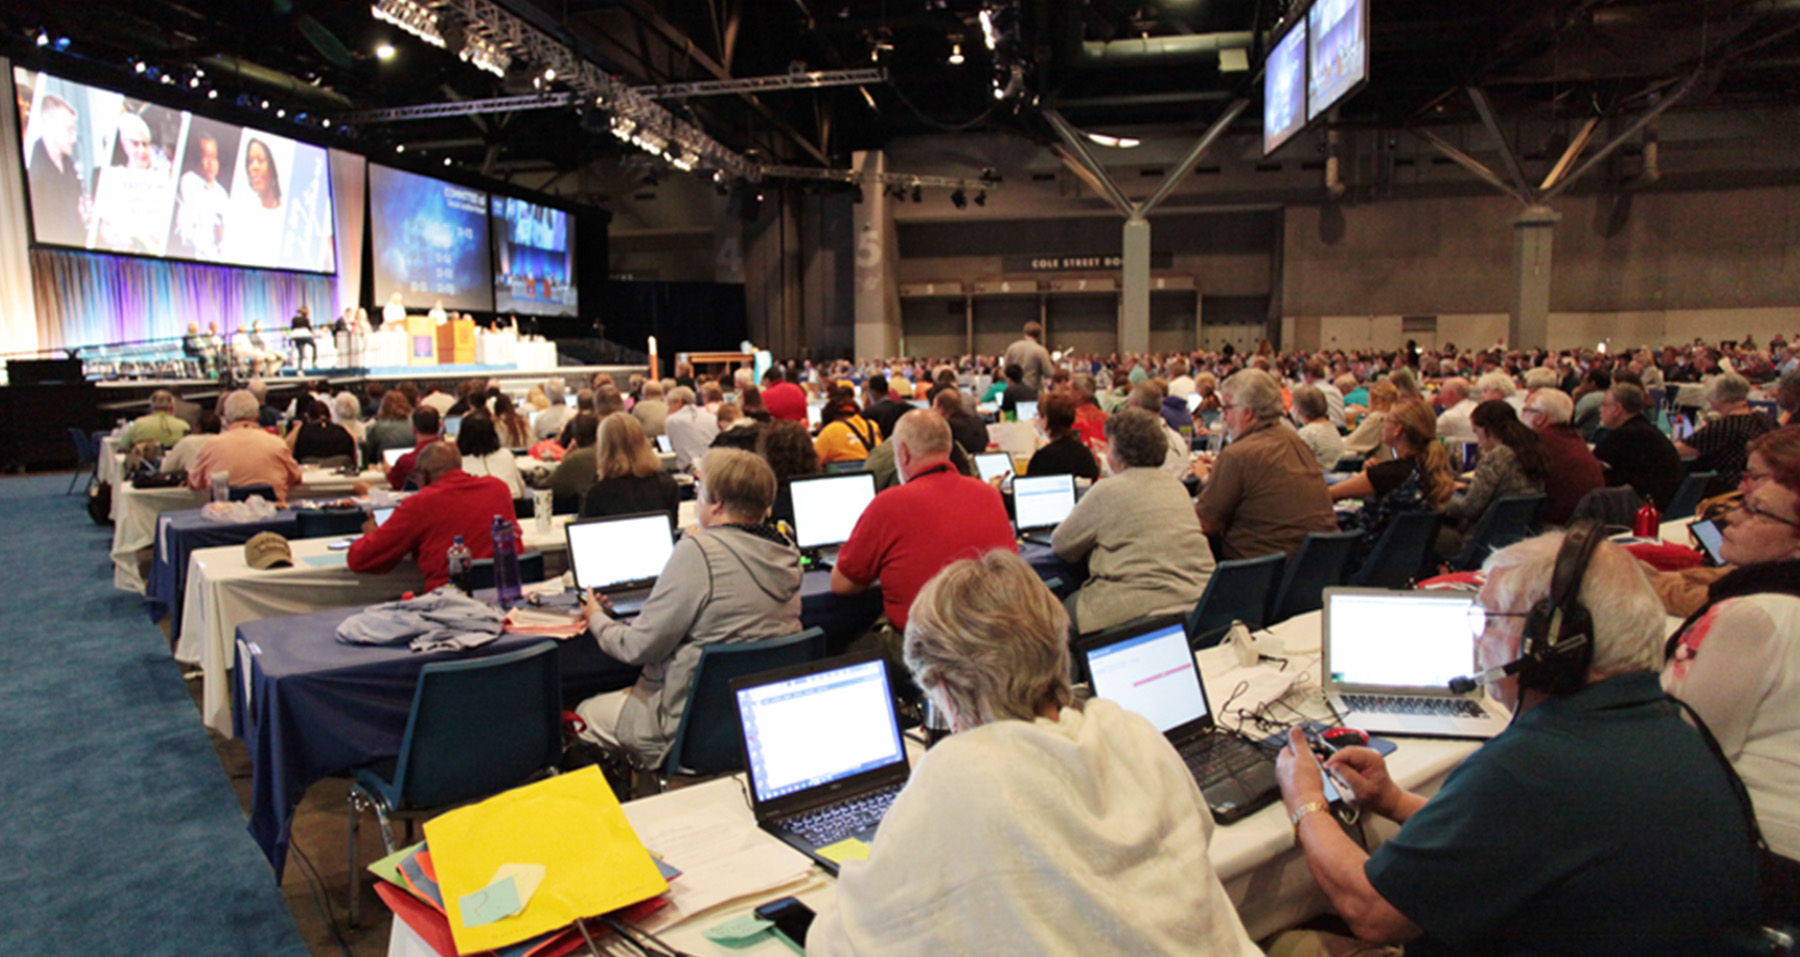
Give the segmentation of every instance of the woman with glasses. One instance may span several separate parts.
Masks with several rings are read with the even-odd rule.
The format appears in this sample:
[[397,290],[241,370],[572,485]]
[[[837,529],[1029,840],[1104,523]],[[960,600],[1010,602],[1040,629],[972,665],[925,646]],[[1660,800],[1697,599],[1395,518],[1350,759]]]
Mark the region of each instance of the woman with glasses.
[[[1669,615],[1686,618],[1711,601],[1713,584],[1734,570],[1739,561],[1724,554],[1725,564],[1717,567],[1700,566],[1669,571],[1641,562]],[[1748,444],[1747,462],[1737,486],[1739,504],[1773,481],[1778,472],[1792,471],[1800,472],[1800,427],[1789,427],[1751,440]],[[1716,505],[1707,515],[1723,526],[1735,517],[1728,511],[1720,511]]]
[[1771,849],[1783,859],[1774,871],[1787,915],[1800,916],[1800,804],[1800,428],[1790,427],[1751,441],[1750,469],[1768,476],[1747,493],[1724,529],[1721,554],[1732,568],[1709,586],[1707,603],[1668,641],[1663,679],[1664,689],[1692,705],[1703,717],[1749,790],[1761,830]]

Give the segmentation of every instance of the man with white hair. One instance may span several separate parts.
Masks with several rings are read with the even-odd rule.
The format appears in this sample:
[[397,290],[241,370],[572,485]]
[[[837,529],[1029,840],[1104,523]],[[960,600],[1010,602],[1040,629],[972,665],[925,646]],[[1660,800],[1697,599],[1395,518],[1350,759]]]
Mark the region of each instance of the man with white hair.
[[174,415],[175,395],[167,390],[157,390],[150,396],[149,413],[133,421],[124,435],[124,447],[128,448],[142,441],[153,441],[166,448],[171,447],[187,434],[190,428],[189,424]]
[[719,431],[717,417],[698,403],[693,388],[679,384],[667,394],[668,413],[663,426],[675,453],[677,470],[685,471],[706,455]]
[[1520,417],[1522,422],[1536,431],[1542,443],[1549,465],[1549,475],[1545,482],[1546,502],[1543,518],[1548,524],[1559,525],[1567,523],[1581,497],[1591,490],[1606,485],[1603,466],[1588,447],[1586,441],[1572,425],[1574,403],[1567,393],[1555,388],[1543,388],[1530,393]]
[[1437,434],[1439,438],[1454,442],[1477,442],[1470,415],[1477,404],[1469,397],[1470,386],[1467,380],[1460,377],[1453,376],[1444,380],[1440,387],[1438,402],[1441,411],[1438,417]]
[[1335,513],[1312,451],[1286,420],[1279,383],[1267,372],[1251,368],[1234,374],[1220,386],[1221,422],[1233,441],[1214,460],[1207,456],[1195,460],[1191,469],[1203,485],[1195,505],[1204,531],[1216,541],[1215,553],[1222,559],[1252,558],[1280,552],[1292,558],[1309,532],[1337,532]]
[[1502,400],[1513,406],[1515,413],[1523,409],[1524,397],[1519,394],[1517,386],[1511,376],[1504,372],[1496,370],[1483,375],[1478,379],[1476,384],[1482,401]]
[[576,410],[566,404],[566,382],[560,377],[552,377],[546,381],[544,388],[546,397],[551,404],[537,415],[534,424],[534,436],[539,439],[553,438],[559,435],[568,422],[575,414]]
[[652,438],[664,434],[666,418],[670,409],[664,398],[664,390],[660,381],[648,380],[642,384],[641,398],[633,405],[630,411],[642,426],[646,436]]
[[286,442],[263,429],[257,422],[261,405],[251,391],[239,390],[228,394],[224,403],[225,429],[201,448],[189,473],[189,486],[195,489],[208,489],[213,472],[229,472],[229,484],[234,487],[262,484],[271,485],[277,501],[285,503],[288,489],[302,480],[300,470]]
[[1478,605],[1470,618],[1478,665],[1493,697],[1515,713],[1511,726],[1462,762],[1432,798],[1401,790],[1373,749],[1345,748],[1325,763],[1350,786],[1363,810],[1401,823],[1401,831],[1369,855],[1327,813],[1318,763],[1298,728],[1277,762],[1284,800],[1310,870],[1354,934],[1367,942],[1405,943],[1408,957],[1447,953],[1681,955],[1742,952],[1731,945],[1755,930],[1759,914],[1757,862],[1748,801],[1736,791],[1724,762],[1663,694],[1657,677],[1665,631],[1663,607],[1634,560],[1590,523],[1509,546],[1488,559]]

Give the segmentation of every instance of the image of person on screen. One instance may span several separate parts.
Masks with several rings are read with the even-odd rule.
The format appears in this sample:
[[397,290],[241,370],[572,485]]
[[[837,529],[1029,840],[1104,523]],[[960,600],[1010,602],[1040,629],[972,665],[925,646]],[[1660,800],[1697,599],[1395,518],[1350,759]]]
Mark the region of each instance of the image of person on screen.
[[283,240],[286,213],[281,175],[274,151],[264,139],[252,137],[244,146],[241,172],[232,185],[232,217],[221,249],[235,262],[253,265],[274,265],[278,263]]
[[138,171],[162,171],[168,168],[167,156],[156,146],[149,124],[138,114],[128,110],[120,114],[117,126],[118,142],[115,151],[115,165]]
[[247,148],[245,171],[251,189],[259,201],[259,205],[266,210],[278,210],[281,206],[283,197],[279,172],[269,146],[260,139],[251,139]]
[[229,199],[227,190],[219,181],[220,164],[219,147],[216,138],[204,135],[196,143],[200,157],[198,169],[184,173],[179,180],[177,221],[178,239],[189,248],[195,258],[213,260],[221,257]]
[[80,174],[76,170],[74,153],[77,141],[78,115],[74,107],[61,97],[45,93],[32,119],[37,138],[28,162],[28,178],[37,239],[43,242],[76,246],[85,245],[89,205]]

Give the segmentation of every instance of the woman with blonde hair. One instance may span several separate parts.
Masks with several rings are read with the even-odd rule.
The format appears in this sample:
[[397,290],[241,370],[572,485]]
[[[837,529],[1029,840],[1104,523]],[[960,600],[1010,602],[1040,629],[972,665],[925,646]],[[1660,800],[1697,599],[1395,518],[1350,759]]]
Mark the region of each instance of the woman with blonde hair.
[[600,422],[596,444],[596,481],[583,496],[579,515],[584,518],[666,510],[673,529],[678,521],[680,494],[675,480],[663,469],[638,420],[626,412],[612,412]]
[[1381,441],[1386,417],[1397,399],[1398,393],[1393,383],[1387,380],[1380,380],[1368,387],[1369,410],[1357,427],[1344,439],[1343,443],[1346,454],[1364,456],[1367,462],[1374,463],[1388,460],[1393,456]]
[[1436,439],[1436,419],[1429,405],[1419,399],[1396,402],[1384,420],[1382,443],[1393,451],[1393,460],[1365,466],[1361,473],[1329,487],[1332,501],[1358,497],[1366,500],[1361,512],[1351,516],[1340,516],[1340,525],[1346,528],[1361,528],[1364,533],[1351,555],[1351,567],[1360,566],[1391,519],[1400,513],[1425,510],[1441,511],[1454,493],[1454,476],[1450,469],[1447,449]]
[[1077,702],[1069,681],[1068,616],[1026,561],[1004,549],[950,564],[925,585],[910,608],[902,653],[914,681],[948,718],[953,732],[920,763],[884,818],[867,861],[845,861],[832,905],[822,911],[806,936],[808,954],[1071,953],[1192,953],[1244,957],[1257,954],[1207,855],[1213,819],[1183,760],[1150,722],[1103,698]]

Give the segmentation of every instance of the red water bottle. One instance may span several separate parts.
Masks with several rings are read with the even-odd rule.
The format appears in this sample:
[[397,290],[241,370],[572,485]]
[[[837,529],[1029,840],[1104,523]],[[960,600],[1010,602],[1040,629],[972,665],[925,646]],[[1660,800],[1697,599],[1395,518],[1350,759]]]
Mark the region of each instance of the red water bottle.
[[1636,512],[1633,531],[1634,536],[1645,538],[1655,538],[1659,536],[1660,523],[1660,514],[1652,499],[1646,498],[1641,508]]

